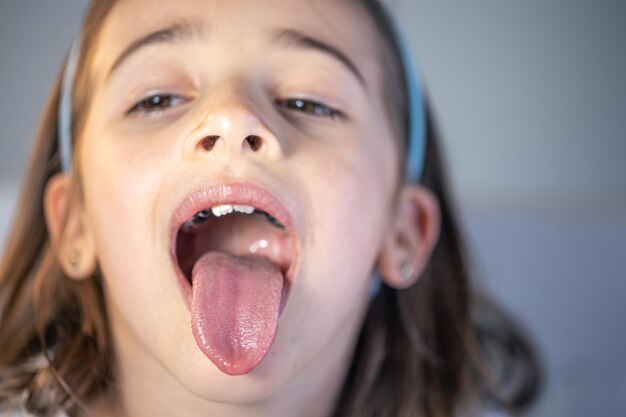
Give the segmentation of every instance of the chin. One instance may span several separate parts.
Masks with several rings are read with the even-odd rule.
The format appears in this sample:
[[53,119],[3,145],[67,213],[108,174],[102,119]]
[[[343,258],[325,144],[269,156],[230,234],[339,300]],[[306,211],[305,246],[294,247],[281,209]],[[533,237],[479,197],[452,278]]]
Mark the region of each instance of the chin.
[[184,360],[173,360],[169,371],[176,380],[188,391],[200,399],[212,402],[238,404],[253,404],[263,402],[275,396],[294,376],[294,370],[298,368],[297,364],[292,363],[279,353],[280,347],[275,345],[255,369],[244,375],[229,375],[223,372],[211,362],[191,339],[184,350],[188,352]]

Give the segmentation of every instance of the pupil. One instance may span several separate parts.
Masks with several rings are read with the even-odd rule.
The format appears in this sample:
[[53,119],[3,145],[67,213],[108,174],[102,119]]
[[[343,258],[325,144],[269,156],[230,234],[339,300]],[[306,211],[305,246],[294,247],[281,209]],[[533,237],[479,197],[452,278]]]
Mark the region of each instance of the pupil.
[[148,103],[150,107],[154,108],[159,107],[161,107],[167,104],[167,99],[162,96],[155,96],[151,98],[150,99]]

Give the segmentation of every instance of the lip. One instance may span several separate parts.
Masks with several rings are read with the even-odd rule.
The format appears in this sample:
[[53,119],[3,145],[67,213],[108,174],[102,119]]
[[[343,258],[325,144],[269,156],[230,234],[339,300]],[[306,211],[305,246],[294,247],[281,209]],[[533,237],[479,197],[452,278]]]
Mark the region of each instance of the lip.
[[191,299],[191,285],[180,268],[176,254],[176,243],[178,231],[182,225],[199,211],[221,204],[246,204],[268,213],[281,223],[290,237],[293,247],[293,256],[289,267],[284,275],[286,292],[285,298],[281,304],[285,305],[287,296],[292,284],[296,269],[300,259],[299,243],[291,214],[283,203],[269,191],[253,183],[221,183],[217,184],[207,184],[197,189],[186,196],[174,211],[170,224],[170,255],[175,268],[179,286],[182,292],[185,303],[190,311]]

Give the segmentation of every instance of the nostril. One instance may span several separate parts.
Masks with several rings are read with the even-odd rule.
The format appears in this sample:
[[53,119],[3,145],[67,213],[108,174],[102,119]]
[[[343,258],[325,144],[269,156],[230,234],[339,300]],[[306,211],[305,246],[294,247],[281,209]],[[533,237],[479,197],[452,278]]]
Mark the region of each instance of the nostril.
[[202,148],[207,151],[211,151],[214,147],[216,143],[220,138],[220,136],[216,135],[211,135],[202,139],[201,144]]
[[262,144],[262,140],[259,136],[255,135],[250,135],[246,137],[246,141],[250,146],[250,147],[253,151],[257,151],[261,148]]

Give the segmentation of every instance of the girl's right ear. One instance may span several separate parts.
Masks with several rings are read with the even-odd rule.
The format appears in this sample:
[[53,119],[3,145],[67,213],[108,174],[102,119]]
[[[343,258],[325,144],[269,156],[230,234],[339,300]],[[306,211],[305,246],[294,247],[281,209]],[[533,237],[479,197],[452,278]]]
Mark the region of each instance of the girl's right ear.
[[81,207],[72,207],[70,203],[70,175],[63,173],[59,173],[50,178],[46,185],[44,195],[44,213],[49,236],[58,261],[65,274],[72,279],[80,280],[85,279],[93,275],[97,266],[95,247],[94,241]]

